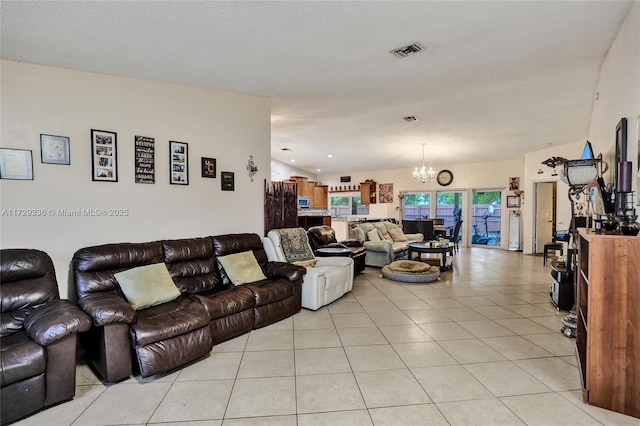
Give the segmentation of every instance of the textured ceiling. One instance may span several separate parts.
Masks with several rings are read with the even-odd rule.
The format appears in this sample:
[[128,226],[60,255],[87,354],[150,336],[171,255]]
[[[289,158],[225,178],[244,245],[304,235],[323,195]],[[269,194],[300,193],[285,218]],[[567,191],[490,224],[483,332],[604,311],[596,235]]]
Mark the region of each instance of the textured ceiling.
[[[1,1],[1,55],[3,59],[177,83],[272,97],[272,157],[310,171],[328,173],[412,167],[421,162],[421,143],[426,143],[427,163],[433,165],[512,159],[531,151],[586,138],[600,66],[633,1],[505,1],[382,1],[176,2],[110,1],[58,2]],[[426,50],[401,60],[388,51],[418,41]],[[404,122],[403,116],[416,115],[418,122]]]

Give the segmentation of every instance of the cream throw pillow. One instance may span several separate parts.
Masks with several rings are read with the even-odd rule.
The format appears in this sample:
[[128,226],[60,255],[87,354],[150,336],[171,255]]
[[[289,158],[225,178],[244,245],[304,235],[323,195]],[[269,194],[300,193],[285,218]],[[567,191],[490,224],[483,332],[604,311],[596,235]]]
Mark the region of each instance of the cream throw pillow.
[[395,242],[394,241],[392,237],[389,233],[388,233],[383,236],[383,239],[391,242]]
[[394,242],[404,242],[408,241],[408,239],[400,228],[389,229],[389,234],[392,238]]
[[238,285],[255,282],[266,279],[252,251],[245,251],[247,252],[235,253],[230,255],[217,257],[225,271],[234,285]]
[[138,267],[114,274],[119,285],[128,302],[133,309],[138,310],[168,302],[177,298],[181,293],[175,285],[170,276],[166,266],[163,262],[155,264]]
[[377,229],[373,229],[367,233],[367,238],[368,236],[369,241],[376,242],[377,242],[381,241],[380,234],[379,234]]

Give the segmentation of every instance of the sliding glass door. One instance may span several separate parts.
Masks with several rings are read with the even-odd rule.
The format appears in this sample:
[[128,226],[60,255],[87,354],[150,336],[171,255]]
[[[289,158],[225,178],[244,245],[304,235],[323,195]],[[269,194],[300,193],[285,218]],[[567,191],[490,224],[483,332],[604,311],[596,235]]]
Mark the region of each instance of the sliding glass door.
[[473,231],[471,241],[471,245],[484,246],[490,246],[499,247],[501,243],[501,199],[502,195],[500,190],[473,190],[472,195],[472,225]]
[[[460,190],[453,192],[438,192],[436,198],[437,198],[436,211],[436,218],[444,220],[443,226],[446,228],[446,234],[452,236],[455,225],[457,221],[462,219],[463,212],[462,205],[463,194]],[[461,227],[458,237],[458,241],[463,241],[463,230]]]

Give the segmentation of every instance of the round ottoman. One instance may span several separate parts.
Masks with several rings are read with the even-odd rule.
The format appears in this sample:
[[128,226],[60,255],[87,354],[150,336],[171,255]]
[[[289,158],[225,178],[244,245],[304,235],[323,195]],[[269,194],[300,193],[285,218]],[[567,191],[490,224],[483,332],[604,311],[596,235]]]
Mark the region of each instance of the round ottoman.
[[436,281],[440,275],[440,270],[437,266],[433,266],[419,261],[407,260],[398,260],[384,266],[381,270],[383,276],[388,279],[401,282],[416,283],[426,283]]

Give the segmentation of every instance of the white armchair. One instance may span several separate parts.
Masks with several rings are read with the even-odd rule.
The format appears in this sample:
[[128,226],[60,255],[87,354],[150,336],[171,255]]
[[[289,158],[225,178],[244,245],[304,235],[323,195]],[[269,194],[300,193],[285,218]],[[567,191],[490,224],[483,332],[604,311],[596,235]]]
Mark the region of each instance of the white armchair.
[[307,271],[303,278],[302,289],[302,307],[312,310],[316,310],[338,299],[351,290],[353,285],[353,260],[349,257],[314,257],[313,253],[309,244],[307,233],[303,228],[288,228],[268,231],[267,237],[263,238],[263,244],[269,261],[275,261],[304,264],[311,260],[318,261],[312,266],[305,266]]

